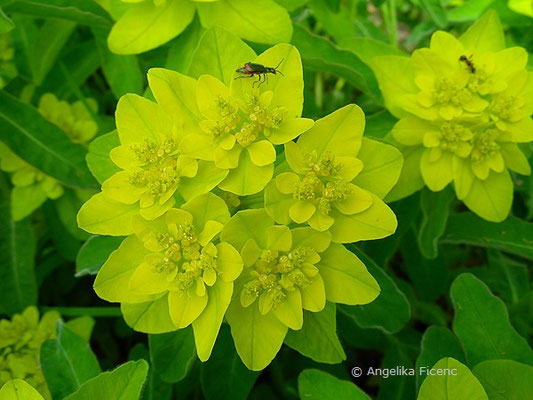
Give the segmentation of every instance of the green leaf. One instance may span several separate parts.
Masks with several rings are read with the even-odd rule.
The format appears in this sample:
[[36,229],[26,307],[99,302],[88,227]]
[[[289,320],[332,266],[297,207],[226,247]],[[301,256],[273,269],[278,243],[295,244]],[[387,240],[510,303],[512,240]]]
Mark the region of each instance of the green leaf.
[[444,28],[447,23],[447,16],[442,4],[440,0],[421,0],[421,4],[423,8],[429,14],[431,18],[439,28]]
[[63,400],[93,400],[97,399],[108,400],[138,400],[141,394],[142,388],[148,372],[148,363],[143,359],[138,361],[130,361],[109,372],[102,373],[86,382],[74,393]]
[[97,360],[88,343],[82,338],[74,333],[60,321],[58,321],[57,328],[57,339],[46,341],[41,348],[40,358],[41,368],[51,393],[54,398],[63,398],[79,389],[82,384],[100,373],[100,368]]
[[432,192],[428,189],[423,190],[421,196],[421,207],[423,214],[423,219],[417,236],[420,252],[427,258],[433,259],[437,257],[438,251],[438,242],[445,230],[449,212],[450,204],[455,197],[453,190],[449,187],[439,192]]
[[377,56],[386,55],[405,56],[406,54],[397,48],[382,41],[371,38],[358,37],[352,36],[354,37],[344,37],[339,42],[339,47],[349,50],[354,53],[366,64],[370,64],[371,59]]
[[404,261],[409,279],[413,285],[417,295],[420,299],[433,302],[448,289],[449,283],[449,263],[442,252],[436,259],[427,259],[420,253],[416,236],[415,229],[410,229],[405,236],[400,245],[401,254]]
[[155,372],[163,381],[171,383],[177,382],[183,379],[186,375],[196,357],[193,332],[192,327],[188,327],[177,331],[156,335],[149,335],[149,341],[150,355]]
[[202,364],[201,377],[202,391],[207,400],[245,400],[258,377],[259,373],[248,370],[239,358],[234,347],[229,328],[226,324],[223,324],[220,330],[216,344],[209,360]]
[[372,72],[368,66],[352,52],[340,49],[328,40],[310,32],[305,28],[295,25],[293,38],[291,43],[295,45],[301,53],[302,60],[306,66],[313,70],[330,73],[344,79],[354,86],[365,93],[377,98],[381,97],[380,96],[376,80]]
[[251,2],[247,0],[220,0],[215,2],[209,2],[202,1],[196,2],[199,15],[202,25],[207,28],[215,26],[219,26],[244,39],[254,42],[273,44],[285,42],[289,42],[292,35],[292,24],[288,12],[282,7],[272,0],[263,0],[260,2]]
[[236,36],[221,28],[213,27],[208,30],[203,34],[193,55],[189,69],[188,75],[197,78],[204,74],[209,74],[215,77],[228,86],[232,79],[234,71],[246,63],[256,59],[256,54],[252,49]]
[[450,21],[454,22],[473,21],[479,18],[485,9],[486,10],[495,0],[469,0],[460,6],[453,9],[448,12],[448,17]]
[[381,289],[379,296],[370,304],[355,306],[340,305],[339,310],[356,321],[358,325],[364,328],[377,328],[387,333],[393,333],[399,331],[409,320],[411,315],[411,311],[409,303],[406,297],[384,270],[380,267],[364,253],[353,245],[347,245],[348,249],[354,253],[363,261],[371,275],[375,278]]
[[165,64],[165,68],[184,74],[186,74],[191,64],[192,57],[197,47],[199,41],[205,29],[201,25],[198,18],[195,18],[185,31],[172,41],[170,42],[170,46]]
[[529,238],[533,238],[533,224],[512,216],[508,217],[505,221],[498,223],[494,223],[483,220],[472,213],[460,213],[449,217],[447,226],[444,234],[441,240],[442,243],[467,244],[501,250],[533,260],[533,243]]
[[118,134],[115,129],[115,131],[108,133],[98,137],[91,142],[89,146],[89,151],[86,156],[86,161],[89,169],[93,175],[98,181],[101,184],[115,173],[121,171],[121,169],[113,163],[109,157],[109,154],[112,149],[120,145]]
[[0,138],[15,153],[29,163],[45,173],[69,185],[77,187],[91,186],[94,182],[83,160],[86,151],[81,145],[73,144],[61,130],[44,119],[35,108],[20,101],[3,91],[0,94]]
[[479,363],[473,368],[473,372],[484,387],[487,394],[490,400],[521,400],[529,398],[533,392],[533,367],[510,360],[490,360]]
[[57,209],[52,201],[48,201],[43,204],[42,208],[48,228],[54,244],[59,253],[67,260],[74,261],[81,245],[81,241],[76,238],[65,226],[60,219]]
[[451,288],[451,296],[455,313],[453,329],[461,341],[470,365],[475,365],[482,361],[494,359],[508,359],[533,364],[533,353],[525,339],[521,337],[511,325],[505,305],[499,298],[493,296],[485,284],[470,274],[461,274],[453,282]]
[[[420,354],[416,361],[416,370],[419,371],[421,367],[430,367],[437,363],[440,359],[447,357],[451,357],[461,362],[465,363],[465,354],[458,339],[448,328],[436,326],[430,326],[424,333],[420,347],[421,349]],[[418,388],[427,377],[427,374],[417,374],[417,384]]]
[[21,379],[15,379],[7,381],[1,388],[0,391],[0,399],[5,400],[44,400],[37,390],[36,390],[30,385]]
[[335,304],[328,302],[323,310],[319,312],[314,312],[304,311],[304,319],[303,328],[297,331],[289,330],[284,342],[290,347],[307,357],[317,362],[331,364],[339,363],[346,359],[346,355],[337,336],[336,329],[336,309]]
[[[100,66],[100,58],[95,41],[91,40],[87,40],[79,43],[75,42],[64,48],[60,55],[61,57],[57,64],[60,68],[52,68],[37,91],[37,95],[41,95],[45,93],[52,92],[59,98],[68,98],[76,95],[77,88],[83,85],[86,81]],[[112,127],[106,127],[106,131],[112,129]]]
[[102,71],[116,99],[128,93],[142,94],[145,83],[145,77],[142,73],[136,56],[129,55],[119,55],[109,52],[106,40],[108,29],[98,29],[93,27],[92,31],[98,48],[101,63]]
[[76,25],[74,22],[63,20],[46,20],[40,28],[36,40],[30,46],[30,51],[28,55],[34,83],[38,86],[42,83],[44,79],[53,66],[61,50],[65,45]]
[[111,24],[111,20],[105,11],[95,2],[84,0],[55,0],[52,2],[49,0],[17,0],[9,3],[5,8],[6,11],[33,16],[33,17],[44,18],[63,19],[68,20],[82,24],[92,26],[109,27]]
[[305,369],[298,377],[298,391],[301,399],[318,400],[370,400],[370,397],[366,394],[354,384],[348,381],[341,380],[325,372],[314,369]]
[[76,259],[76,277],[79,277],[87,275],[95,275],[100,269],[112,252],[117,249],[124,239],[123,237],[92,236],[81,247]]
[[325,0],[308,0],[308,6],[311,11],[314,18],[316,18],[319,24],[323,25],[324,29],[338,41],[347,36],[356,34],[356,29],[350,17],[349,10],[346,9],[344,5],[339,5],[341,9],[334,12],[331,8],[335,6],[328,6],[328,2]]
[[529,287],[528,269],[526,264],[507,256],[501,252],[497,251],[488,251],[488,268],[487,272],[484,276],[478,275],[491,289],[499,294],[501,298],[509,304],[513,304],[519,302],[521,298],[527,295]]
[[[446,400],[450,399],[459,400],[489,400],[481,384],[466,366],[452,358],[443,358],[433,366],[433,370],[441,369],[451,372],[444,374],[438,375],[435,370],[435,375],[429,375],[425,380],[421,387],[417,400]],[[454,372],[455,375],[449,374]]]
[[[407,328],[403,332],[395,336],[388,336],[387,341],[389,344],[386,349],[381,365],[382,368],[391,370],[395,369],[399,366],[411,366],[415,364],[411,348],[419,345],[417,332]],[[387,379],[381,379],[379,392],[376,400],[411,400],[415,398],[416,390],[416,383],[415,376],[409,375],[389,375]],[[377,375],[377,372],[374,368],[373,375]],[[369,370],[366,375],[370,375]]]
[[0,8],[0,34],[6,33],[9,32],[15,28],[15,25],[13,21],[3,12],[2,8]]
[[73,332],[84,339],[87,342],[89,342],[95,323],[94,317],[86,316],[83,316],[69,320],[65,325]]
[[4,314],[10,314],[23,311],[27,306],[36,304],[37,300],[37,288],[34,271],[35,241],[30,219],[29,218],[16,222],[11,219],[11,215],[8,204],[0,204],[0,211],[0,263],[0,312]]

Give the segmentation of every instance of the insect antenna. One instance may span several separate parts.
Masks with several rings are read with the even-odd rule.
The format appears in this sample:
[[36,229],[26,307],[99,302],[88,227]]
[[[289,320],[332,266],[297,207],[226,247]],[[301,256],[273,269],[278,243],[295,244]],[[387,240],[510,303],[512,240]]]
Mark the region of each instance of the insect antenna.
[[280,71],[279,72],[278,68],[281,64],[283,62],[284,58],[282,58],[274,69],[275,71],[283,76],[285,75]]

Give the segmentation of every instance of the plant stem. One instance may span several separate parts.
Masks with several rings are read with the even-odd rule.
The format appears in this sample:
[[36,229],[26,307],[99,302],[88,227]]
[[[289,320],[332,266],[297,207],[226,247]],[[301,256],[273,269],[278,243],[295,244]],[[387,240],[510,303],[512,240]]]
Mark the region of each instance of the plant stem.
[[121,315],[120,307],[40,307],[41,312],[56,311],[63,316],[74,317],[82,316],[103,317],[116,317]]

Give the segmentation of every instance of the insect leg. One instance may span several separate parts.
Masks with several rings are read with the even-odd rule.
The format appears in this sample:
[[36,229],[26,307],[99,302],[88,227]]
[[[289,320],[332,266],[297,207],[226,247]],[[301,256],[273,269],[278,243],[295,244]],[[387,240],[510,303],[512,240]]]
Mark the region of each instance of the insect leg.
[[247,78],[251,78],[254,76],[252,75],[245,75],[243,76],[239,76],[234,78],[234,80],[239,79]]

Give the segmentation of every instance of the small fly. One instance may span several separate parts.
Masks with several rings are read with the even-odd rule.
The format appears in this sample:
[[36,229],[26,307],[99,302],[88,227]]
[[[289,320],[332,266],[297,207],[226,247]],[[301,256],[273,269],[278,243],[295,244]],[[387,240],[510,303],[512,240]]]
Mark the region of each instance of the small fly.
[[462,55],[458,58],[460,62],[464,62],[469,69],[471,73],[475,73],[476,71],[476,69],[473,63],[472,56],[467,57],[466,55]]
[[[246,78],[250,78],[254,76],[258,76],[258,80],[252,83],[252,88],[258,82],[258,87],[265,82],[268,82],[268,74],[279,74],[283,76],[283,73],[277,69],[283,61],[283,58],[276,67],[267,67],[263,65],[249,62],[242,67],[237,69],[236,72],[244,74],[244,76],[239,76],[234,79]],[[263,80],[260,78],[263,77]]]

